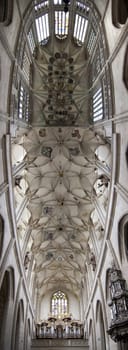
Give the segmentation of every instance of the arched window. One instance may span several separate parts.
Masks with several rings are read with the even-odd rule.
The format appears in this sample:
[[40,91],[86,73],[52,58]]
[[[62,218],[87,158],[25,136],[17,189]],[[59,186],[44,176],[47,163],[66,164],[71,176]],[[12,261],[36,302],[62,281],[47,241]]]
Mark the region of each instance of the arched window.
[[120,28],[121,25],[124,25],[128,17],[128,4],[127,0],[121,0],[123,1],[117,0],[113,0],[112,3],[112,19],[113,25],[117,27],[118,28]]
[[121,261],[126,259],[128,260],[128,214],[127,214],[120,220],[119,225],[119,248]]
[[15,345],[14,349],[17,350],[23,350],[24,348],[24,307],[23,300],[20,300],[18,307],[16,321],[15,338]]
[[124,59],[124,63],[123,76],[123,80],[126,87],[128,90],[128,45],[127,45]]
[[8,25],[10,24],[12,20],[13,6],[13,0],[1,0],[0,3],[0,23],[3,23],[4,25]]
[[96,332],[97,336],[96,338],[97,344],[97,348],[98,350],[102,350],[102,349],[106,350],[106,345],[105,328],[103,314],[101,303],[98,299],[96,307]]
[[89,345],[91,350],[94,350],[95,348],[95,341],[94,332],[92,319],[90,319],[89,326]]
[[2,217],[1,216],[0,214],[0,258],[1,256],[3,244],[4,228],[4,222]]
[[11,334],[12,328],[11,330],[13,318],[14,295],[14,290],[15,286],[14,279],[14,272],[12,268],[8,268],[5,272],[0,289],[0,349],[5,350],[7,350],[5,349],[11,350]]
[[128,260],[128,221],[127,221],[124,226],[124,238],[125,252],[127,260]]
[[31,348],[31,330],[30,319],[28,319],[27,322],[26,326],[26,330],[25,345],[25,350],[30,350]]
[[[37,33],[38,41],[43,45],[47,44],[49,37],[49,22],[48,5],[48,1],[45,1],[41,4],[36,1],[35,2],[35,15],[36,19],[35,20]],[[46,11],[44,14],[44,10]]]
[[59,290],[60,291],[55,292],[52,296],[51,303],[51,311],[52,315],[57,316],[55,317],[61,318],[66,314],[68,313],[68,302],[66,294]]

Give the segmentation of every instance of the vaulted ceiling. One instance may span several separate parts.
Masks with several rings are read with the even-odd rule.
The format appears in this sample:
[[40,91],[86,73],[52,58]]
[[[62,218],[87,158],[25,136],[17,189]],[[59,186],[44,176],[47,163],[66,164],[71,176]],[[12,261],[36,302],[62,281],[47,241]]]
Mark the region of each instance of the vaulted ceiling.
[[35,64],[32,71],[33,91],[33,117],[32,121],[36,126],[37,124],[54,126],[58,125],[62,126],[79,125],[85,126],[88,122],[89,113],[88,100],[89,99],[88,92],[88,81],[87,58],[87,51],[84,46],[75,45],[75,43],[71,41],[65,42],[61,42],[54,37],[54,47],[51,41],[44,47],[40,47],[36,49],[35,60]]
[[[96,151],[99,145],[105,144],[104,133],[101,137],[97,136],[90,125],[90,102],[89,79],[90,72],[89,65],[89,55],[84,43],[82,34],[79,41],[78,27],[83,33],[85,22],[77,22],[75,29],[70,17],[68,36],[58,30],[57,35],[51,33],[48,41],[45,37],[42,43],[36,46],[33,56],[33,62],[31,66],[31,100],[32,104],[31,127],[27,130],[19,132],[23,137],[18,139],[19,144],[23,146],[26,155],[27,167],[25,171],[25,178],[28,185],[26,194],[29,200],[27,207],[30,214],[29,225],[31,229],[31,244],[28,248],[33,256],[35,261],[33,269],[35,273],[40,295],[44,295],[49,290],[64,289],[73,292],[78,296],[84,275],[89,252],[89,243],[92,222],[91,215],[95,208],[93,199],[96,192],[94,185],[97,179],[96,166]],[[77,2],[78,12],[86,13],[80,20],[88,18],[89,12],[88,1],[87,4]],[[71,14],[76,9],[75,2],[71,2]],[[53,7],[49,8],[49,16],[52,15]],[[39,1],[36,10],[42,11],[43,5],[39,9]],[[44,1],[44,11],[47,7],[47,1]],[[73,40],[73,30],[76,30],[76,36]],[[101,206],[103,201],[101,198]]]
[[28,195],[29,197],[29,203],[28,208],[31,214],[30,225],[32,229],[31,236],[33,241],[32,250],[35,260],[35,270],[41,295],[45,293],[50,289],[63,288],[73,291],[78,295],[80,291],[81,281],[85,273],[85,267],[88,250],[88,244],[91,221],[90,220],[90,215],[94,208],[93,201],[93,185],[96,179],[95,166],[95,151],[99,144],[99,141],[92,131],[71,127],[46,127],[44,128],[35,128],[28,133],[24,138],[24,147],[27,153],[28,164],[27,168],[26,179],[29,185]]

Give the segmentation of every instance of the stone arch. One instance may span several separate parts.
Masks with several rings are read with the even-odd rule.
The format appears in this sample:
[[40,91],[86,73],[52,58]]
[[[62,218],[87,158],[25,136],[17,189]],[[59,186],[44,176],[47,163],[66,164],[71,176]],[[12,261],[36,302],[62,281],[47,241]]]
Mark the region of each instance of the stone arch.
[[128,15],[128,7],[127,0],[121,0],[123,1],[117,0],[112,0],[112,21],[114,26],[118,28],[120,28],[121,25],[124,25],[127,19]]
[[8,25],[10,24],[12,20],[13,10],[13,0],[1,0],[0,3],[0,23],[2,23],[7,26]]
[[110,299],[110,292],[109,283],[110,275],[109,277],[110,273],[110,268],[108,268],[106,272],[105,288],[105,296],[107,303]]
[[111,311],[109,306],[108,305],[111,299],[110,288],[110,272],[111,268],[108,268],[106,271],[105,287],[105,295],[106,309],[107,319],[110,320],[111,320]]
[[89,337],[89,346],[91,350],[94,350],[95,348],[94,334],[93,323],[92,319],[90,319],[89,324],[89,335],[88,333]]
[[28,317],[27,322],[26,337],[26,345],[25,350],[30,350],[31,346],[31,327],[30,320]]
[[121,262],[123,261],[121,260],[127,260],[128,262],[128,214],[127,214],[123,216],[119,223],[118,230],[118,239],[119,251]]
[[96,330],[97,338],[96,336],[97,348],[98,350],[102,350],[102,349],[106,350],[106,343],[105,332],[104,321],[102,308],[100,300],[98,300],[96,306]]
[[1,215],[0,216],[0,257],[1,257],[3,245],[4,231],[4,221]]
[[15,341],[14,350],[24,350],[24,304],[22,298],[19,302],[18,307],[16,318],[16,322],[15,337]]
[[5,349],[11,350],[10,346],[11,342],[12,323],[13,315],[13,308],[14,300],[15,288],[14,277],[14,273],[13,269],[9,267],[5,272],[4,275],[1,285],[0,290],[0,326],[1,324],[0,331],[0,348],[3,350],[7,350]]

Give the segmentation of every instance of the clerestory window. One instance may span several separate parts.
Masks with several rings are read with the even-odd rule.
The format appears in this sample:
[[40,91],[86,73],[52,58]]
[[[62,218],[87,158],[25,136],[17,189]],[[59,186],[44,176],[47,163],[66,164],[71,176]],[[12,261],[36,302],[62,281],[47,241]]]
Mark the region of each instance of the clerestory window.
[[57,5],[61,5],[63,0],[54,0],[54,4]]
[[39,12],[48,7],[49,3],[49,1],[46,1],[42,0],[44,1],[36,0],[35,1],[35,11]]
[[45,44],[48,40],[49,36],[49,22],[48,13],[45,14],[40,16],[41,17],[36,18],[36,25],[38,40],[41,44],[42,43],[44,42]]
[[78,45],[82,45],[83,44],[85,40],[85,36],[87,31],[88,22],[87,18],[84,17],[79,15],[80,14],[76,14],[75,20],[74,31],[73,36],[76,41]]
[[58,39],[65,39],[68,35],[69,19],[69,12],[65,13],[64,11],[55,11],[55,34]]
[[93,96],[93,122],[95,122],[101,120],[103,117],[103,103],[102,88],[100,88],[102,87],[98,88],[95,92]]

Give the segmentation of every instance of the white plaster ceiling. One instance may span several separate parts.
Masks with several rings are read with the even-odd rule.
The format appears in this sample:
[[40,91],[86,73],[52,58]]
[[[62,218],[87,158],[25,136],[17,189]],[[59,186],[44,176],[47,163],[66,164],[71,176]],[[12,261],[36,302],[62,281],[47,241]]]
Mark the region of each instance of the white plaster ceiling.
[[64,288],[79,295],[81,287],[81,283],[85,273],[85,268],[88,252],[88,243],[90,236],[91,215],[94,211],[93,196],[93,186],[96,180],[96,161],[95,152],[99,145],[104,144],[103,139],[94,134],[92,128],[88,128],[89,122],[89,113],[90,101],[88,77],[89,77],[87,53],[84,46],[79,46],[72,40],[70,35],[66,40],[58,40],[52,35],[46,45],[42,47],[38,47],[35,53],[31,79],[32,103],[32,127],[22,139],[21,143],[24,147],[27,163],[27,168],[25,174],[25,179],[28,184],[27,194],[29,201],[27,208],[31,215],[29,222],[32,240],[31,249],[35,261],[34,268],[40,295],[46,294],[49,290],[54,290]]
[[35,259],[35,265],[34,269],[37,277],[38,285],[41,294],[45,293],[49,290],[64,287],[77,294],[79,294],[82,278],[85,272],[86,252],[88,245],[90,226],[90,215],[94,208],[92,198],[93,191],[92,187],[96,179],[95,168],[95,151],[99,144],[99,140],[92,131],[81,128],[67,127],[47,127],[45,128],[33,128],[24,138],[23,144],[27,154],[27,163],[26,180],[29,185],[27,192],[29,199],[29,203],[28,208],[31,214],[30,225],[32,230],[31,235],[33,242],[31,249]]

